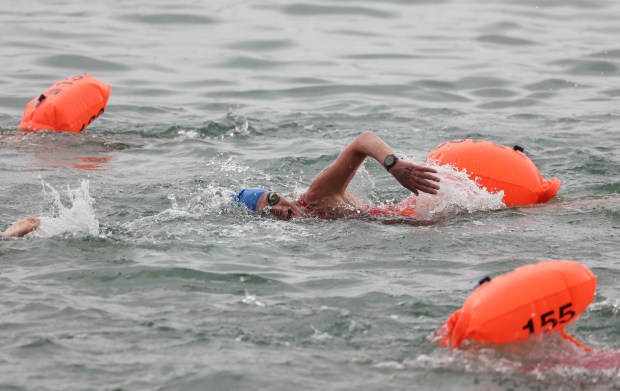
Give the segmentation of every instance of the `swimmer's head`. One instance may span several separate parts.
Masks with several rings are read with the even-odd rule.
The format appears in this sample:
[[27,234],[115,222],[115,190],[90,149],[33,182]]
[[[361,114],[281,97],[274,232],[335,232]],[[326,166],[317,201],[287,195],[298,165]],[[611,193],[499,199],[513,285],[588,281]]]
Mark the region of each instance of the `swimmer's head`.
[[244,206],[251,211],[256,212],[267,212],[279,219],[286,220],[303,216],[302,212],[297,204],[274,192],[259,188],[246,188],[238,192],[232,199],[237,203]]
[[267,189],[257,188],[248,188],[238,191],[232,199],[239,204],[243,205],[252,211],[257,211],[257,205],[258,201],[263,194],[267,193]]

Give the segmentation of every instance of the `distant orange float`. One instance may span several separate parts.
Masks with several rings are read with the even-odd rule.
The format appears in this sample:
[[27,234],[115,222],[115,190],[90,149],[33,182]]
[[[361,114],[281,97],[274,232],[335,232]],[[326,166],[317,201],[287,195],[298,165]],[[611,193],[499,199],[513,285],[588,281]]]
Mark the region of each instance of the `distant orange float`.
[[567,334],[563,329],[576,320],[592,301],[595,293],[596,285],[596,277],[588,268],[576,262],[563,260],[561,261],[548,261],[520,267],[511,272],[481,283],[466,300],[461,308],[451,315],[438,332],[440,345],[454,349],[459,347],[467,340],[501,345],[522,342],[531,336],[559,332],[570,341],[587,350],[591,350]]
[[559,178],[543,179],[540,172],[534,163],[521,151],[505,146],[486,141],[475,141],[468,139],[466,140],[446,142],[429,153],[427,160],[433,161],[440,165],[450,165],[459,170],[465,170],[470,178],[480,186],[493,193],[504,191],[503,201],[508,206],[519,206],[546,202],[555,196],[561,185]]
[[106,107],[111,90],[111,86],[87,74],[82,74],[57,82],[40,95],[29,102],[26,106],[23,118],[17,129],[24,131],[35,131],[48,130],[73,132],[77,133],[82,131],[104,112]]

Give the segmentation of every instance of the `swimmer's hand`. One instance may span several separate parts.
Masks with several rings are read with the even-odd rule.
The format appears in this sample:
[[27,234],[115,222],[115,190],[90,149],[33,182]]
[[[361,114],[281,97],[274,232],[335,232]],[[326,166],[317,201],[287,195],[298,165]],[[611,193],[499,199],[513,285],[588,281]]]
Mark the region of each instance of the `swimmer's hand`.
[[0,236],[19,237],[24,236],[39,227],[40,223],[40,219],[34,216],[30,216],[25,218],[24,218],[17,221],[10,227],[5,231],[0,234]]
[[400,159],[399,159],[393,167],[391,167],[389,171],[401,185],[417,195],[419,195],[419,191],[431,194],[436,194],[440,187],[434,182],[440,182],[439,177],[431,174],[437,172],[435,169],[419,165]]

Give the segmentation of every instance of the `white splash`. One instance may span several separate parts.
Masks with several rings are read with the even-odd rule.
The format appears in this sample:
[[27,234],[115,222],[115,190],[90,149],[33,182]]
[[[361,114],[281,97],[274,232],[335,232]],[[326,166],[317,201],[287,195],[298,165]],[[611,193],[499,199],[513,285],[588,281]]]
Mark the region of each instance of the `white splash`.
[[420,218],[431,219],[463,212],[473,213],[479,211],[497,210],[505,207],[503,200],[503,191],[495,193],[491,193],[484,189],[479,187],[475,182],[470,179],[465,171],[458,171],[450,166],[444,166],[430,165],[437,170],[437,176],[441,178],[440,189],[437,195],[430,195],[422,192],[417,198],[416,211]]
[[179,137],[183,139],[195,139],[199,138],[200,134],[197,131],[193,130],[179,130],[178,133]]
[[89,192],[89,180],[82,180],[78,188],[72,189],[67,186],[66,193],[71,204],[67,207],[62,203],[60,193],[53,187],[42,179],[43,193],[51,205],[50,216],[44,214],[40,217],[41,223],[39,228],[31,233],[32,236],[41,237],[47,237],[66,234],[75,235],[90,235],[94,236],[99,235],[99,223],[95,215],[93,206],[94,202]]
[[226,116],[227,120],[231,121],[234,125],[234,129],[229,133],[229,136],[232,136],[240,134],[247,135],[249,127],[249,122],[243,114],[235,113],[230,108]]
[[250,294],[246,289],[244,298],[242,301],[244,304],[253,305],[260,307],[264,307],[267,305],[266,304],[258,299],[256,295],[254,295]]
[[319,330],[312,325],[311,326],[311,327],[313,331],[312,340],[318,341],[322,341],[331,340],[335,337],[326,332],[323,332]]

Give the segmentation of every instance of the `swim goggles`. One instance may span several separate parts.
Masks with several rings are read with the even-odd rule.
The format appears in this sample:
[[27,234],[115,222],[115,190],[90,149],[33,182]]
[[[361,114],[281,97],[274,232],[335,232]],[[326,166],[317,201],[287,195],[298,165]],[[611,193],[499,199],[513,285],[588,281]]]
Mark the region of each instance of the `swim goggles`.
[[273,192],[270,192],[267,196],[267,201],[269,206],[273,206],[277,205],[280,201],[280,197],[277,193]]

